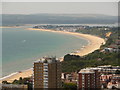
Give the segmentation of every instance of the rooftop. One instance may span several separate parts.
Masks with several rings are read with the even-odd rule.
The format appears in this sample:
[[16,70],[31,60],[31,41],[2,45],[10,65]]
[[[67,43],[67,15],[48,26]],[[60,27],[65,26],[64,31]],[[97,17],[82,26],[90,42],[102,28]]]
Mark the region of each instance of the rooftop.
[[81,69],[79,73],[95,73],[94,70],[87,68],[85,69]]
[[57,59],[59,58],[53,57],[44,57],[34,62],[35,63],[50,63],[61,62]]

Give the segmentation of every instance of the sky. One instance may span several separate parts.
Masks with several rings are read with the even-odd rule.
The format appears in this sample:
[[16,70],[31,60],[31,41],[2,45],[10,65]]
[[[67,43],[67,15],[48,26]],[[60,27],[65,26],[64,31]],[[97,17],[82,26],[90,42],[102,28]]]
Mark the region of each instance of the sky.
[[108,15],[117,16],[118,14],[118,3],[116,2],[2,2],[2,14],[32,14],[47,13],[64,14],[101,14]]

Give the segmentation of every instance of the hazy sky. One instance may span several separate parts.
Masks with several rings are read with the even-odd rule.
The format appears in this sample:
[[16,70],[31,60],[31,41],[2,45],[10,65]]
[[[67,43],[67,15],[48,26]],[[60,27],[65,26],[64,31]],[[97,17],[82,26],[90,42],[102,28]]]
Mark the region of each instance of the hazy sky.
[[3,2],[2,5],[2,13],[5,14],[29,14],[44,13],[56,13],[60,14],[59,13],[63,14],[65,13],[76,14],[74,13],[83,14],[101,14],[110,15],[117,16],[118,12],[118,3],[116,2],[75,2],[77,3],[69,2],[64,3],[66,2],[61,3],[63,2],[49,2],[51,3],[47,2],[37,2],[39,3],[35,2]]

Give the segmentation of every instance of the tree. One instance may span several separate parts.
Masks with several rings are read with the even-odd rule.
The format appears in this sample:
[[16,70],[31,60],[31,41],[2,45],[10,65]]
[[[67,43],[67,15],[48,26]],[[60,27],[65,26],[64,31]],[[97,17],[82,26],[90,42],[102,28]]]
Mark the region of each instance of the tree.
[[10,83],[6,81],[2,81],[3,84],[10,84]]
[[63,85],[63,89],[64,88],[68,90],[77,90],[77,85],[73,83],[64,83]]
[[19,81],[15,79],[12,83],[13,84],[19,84]]
[[21,76],[19,79],[19,84],[23,84],[23,80]]

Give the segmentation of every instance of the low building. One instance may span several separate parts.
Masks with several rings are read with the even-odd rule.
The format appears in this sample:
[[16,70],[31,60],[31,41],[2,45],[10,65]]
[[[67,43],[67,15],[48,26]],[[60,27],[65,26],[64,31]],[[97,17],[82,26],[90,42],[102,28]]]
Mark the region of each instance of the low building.
[[105,87],[109,89],[116,88],[120,89],[120,75],[112,74],[108,74],[110,75],[101,75],[100,80],[101,80],[101,84]]
[[2,86],[2,90],[28,90],[28,86],[26,85],[22,85],[10,84],[1,84],[0,86]]
[[108,83],[107,88],[110,89],[120,89],[120,82],[112,82],[112,81]]
[[96,67],[102,70],[100,70],[101,74],[115,74],[118,69],[120,72],[120,66],[113,66],[109,65],[103,65],[105,66],[100,66]]
[[111,81],[113,74],[109,74],[111,75],[101,75],[100,77],[100,81],[103,82],[107,82]]
[[63,82],[66,83],[73,83],[77,84],[78,78],[78,73],[77,72],[73,72],[71,73],[62,73],[62,77],[61,77]]

